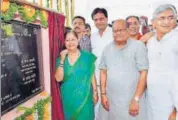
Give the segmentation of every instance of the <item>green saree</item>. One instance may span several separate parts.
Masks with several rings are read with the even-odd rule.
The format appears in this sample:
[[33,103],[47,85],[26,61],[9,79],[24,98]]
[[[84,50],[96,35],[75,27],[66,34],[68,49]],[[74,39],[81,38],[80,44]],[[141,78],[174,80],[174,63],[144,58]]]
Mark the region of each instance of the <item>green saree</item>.
[[[94,120],[94,107],[91,82],[92,82],[92,76],[94,73],[94,63],[96,59],[96,57],[92,54],[90,53],[85,51],[81,51],[81,53],[79,57],[76,62],[72,65],[69,64],[68,58],[66,55],[66,58],[64,62],[64,78],[60,88],[61,89],[61,93],[65,120]],[[59,66],[60,58],[58,58],[56,62],[56,67],[58,67]]]

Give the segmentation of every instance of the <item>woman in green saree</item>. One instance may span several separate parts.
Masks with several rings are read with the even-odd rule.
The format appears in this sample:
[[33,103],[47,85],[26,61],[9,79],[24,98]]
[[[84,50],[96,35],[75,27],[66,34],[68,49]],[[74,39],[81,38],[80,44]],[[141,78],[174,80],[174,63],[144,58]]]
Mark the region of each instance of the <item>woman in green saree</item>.
[[61,82],[61,92],[63,107],[65,120],[94,120],[94,103],[96,103],[98,99],[96,81],[94,75],[94,70],[95,68],[94,63],[96,59],[96,57],[92,54],[86,51],[80,51],[78,47],[78,39],[77,34],[73,31],[68,31],[65,35],[65,45],[66,49],[61,52],[59,57],[56,62],[56,72],[55,77],[58,82]]

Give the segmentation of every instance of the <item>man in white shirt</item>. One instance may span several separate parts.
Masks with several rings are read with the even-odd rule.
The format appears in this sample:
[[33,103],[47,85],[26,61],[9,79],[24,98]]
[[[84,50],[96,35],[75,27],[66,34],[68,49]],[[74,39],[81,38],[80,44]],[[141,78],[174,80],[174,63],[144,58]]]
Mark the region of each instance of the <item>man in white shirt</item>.
[[177,91],[176,87],[177,85],[178,75],[177,77],[178,71],[178,39],[177,41],[178,36],[178,32],[176,26],[176,22],[177,14],[176,10],[172,5],[166,4],[167,5],[162,5],[160,6],[154,11],[153,16],[153,26],[155,29],[155,35],[151,38],[148,40],[147,45],[148,51],[149,67],[147,81],[147,92],[149,119],[150,120],[175,120],[177,103],[178,99],[177,98],[178,96],[176,91]]
[[[95,73],[97,82],[98,91],[99,97],[100,95],[100,81],[99,68],[100,58],[103,51],[106,46],[107,45],[113,41],[112,32],[112,28],[108,26],[108,15],[106,9],[102,8],[95,8],[93,11],[91,16],[98,31],[94,33],[91,35],[91,39],[92,53],[94,53],[97,57]],[[99,102],[96,104],[95,109],[95,120],[99,120],[99,116],[106,117],[107,113],[101,104],[100,100],[99,98]]]

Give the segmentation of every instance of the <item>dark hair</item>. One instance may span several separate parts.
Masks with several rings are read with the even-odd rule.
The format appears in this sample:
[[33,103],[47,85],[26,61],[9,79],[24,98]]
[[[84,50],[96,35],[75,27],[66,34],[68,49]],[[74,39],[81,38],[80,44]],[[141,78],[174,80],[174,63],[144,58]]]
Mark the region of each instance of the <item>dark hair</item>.
[[139,23],[139,17],[137,16],[131,15],[130,17],[129,15],[126,19],[126,21],[131,18],[136,18]]
[[91,27],[87,22],[85,25],[85,29],[89,28],[91,31]]
[[112,27],[112,24],[109,23],[108,26],[111,27]]
[[93,20],[94,15],[96,15],[98,13],[103,13],[106,18],[108,18],[108,14],[106,9],[104,8],[95,8],[92,13],[91,16]]
[[66,39],[66,38],[69,33],[73,33],[76,38],[78,39],[78,36],[76,32],[72,30],[69,30],[65,32],[64,35],[64,39]]
[[64,33],[68,32],[66,31],[71,31],[73,29],[70,27],[65,27],[64,29]]
[[[65,41],[67,36],[70,32],[71,33],[78,39],[78,36],[76,32],[72,30],[68,30],[70,31],[66,31],[64,35],[64,39]],[[62,48],[62,50],[66,49],[65,44],[64,44]],[[80,46],[78,44],[77,48],[80,49]]]
[[81,16],[76,16],[72,19],[72,23],[75,19],[82,19],[85,25],[85,18]]

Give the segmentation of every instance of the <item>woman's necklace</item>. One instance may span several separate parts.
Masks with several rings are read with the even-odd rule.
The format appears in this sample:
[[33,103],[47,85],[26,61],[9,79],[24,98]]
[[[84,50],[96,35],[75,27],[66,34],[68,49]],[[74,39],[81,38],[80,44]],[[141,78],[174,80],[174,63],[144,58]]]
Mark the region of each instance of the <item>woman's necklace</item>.
[[69,63],[70,65],[74,65],[77,60],[79,57],[81,53],[80,52],[79,50],[77,53],[78,54],[73,55],[69,55],[68,58]]

